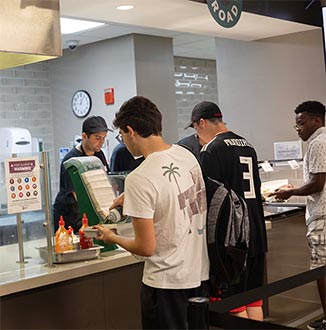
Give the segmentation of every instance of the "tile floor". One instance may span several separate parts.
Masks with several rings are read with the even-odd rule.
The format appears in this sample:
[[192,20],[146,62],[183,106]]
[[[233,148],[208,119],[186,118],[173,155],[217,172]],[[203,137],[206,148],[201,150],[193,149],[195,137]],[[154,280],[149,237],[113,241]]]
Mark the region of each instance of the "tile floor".
[[[269,252],[267,257],[268,281],[269,283],[309,270],[309,253],[306,241],[306,229],[303,212],[301,214],[293,215],[279,219],[272,220],[272,229],[268,231]],[[322,315],[322,311],[318,293],[315,281],[269,298],[269,315],[265,321],[284,325],[301,329],[306,329],[306,324]]]

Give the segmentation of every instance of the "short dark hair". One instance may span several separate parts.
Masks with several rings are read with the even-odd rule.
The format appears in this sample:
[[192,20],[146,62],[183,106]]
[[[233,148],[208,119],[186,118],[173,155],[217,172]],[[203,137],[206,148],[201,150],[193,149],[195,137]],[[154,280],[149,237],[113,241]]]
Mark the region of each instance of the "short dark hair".
[[295,108],[295,113],[298,114],[304,112],[305,112],[311,116],[313,116],[321,118],[324,124],[325,118],[325,105],[317,101],[306,101],[297,106],[296,110]]
[[162,115],[155,104],[148,99],[142,96],[135,96],[127,101],[120,107],[119,111],[115,114],[115,118],[113,124],[115,128],[119,128],[125,132],[128,132],[127,126],[131,127],[141,136],[145,138],[151,135],[161,136],[162,132]]

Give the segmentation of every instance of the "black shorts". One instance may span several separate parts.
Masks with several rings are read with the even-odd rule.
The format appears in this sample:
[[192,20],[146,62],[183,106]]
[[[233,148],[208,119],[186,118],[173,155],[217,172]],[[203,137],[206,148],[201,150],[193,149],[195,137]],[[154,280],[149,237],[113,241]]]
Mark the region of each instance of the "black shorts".
[[248,257],[247,261],[246,278],[246,289],[249,290],[264,285],[265,260],[265,258],[266,254],[264,253],[252,257]]
[[[265,254],[260,254],[253,257],[247,257],[247,266],[246,271],[239,286],[237,292],[241,292],[259,287],[264,285],[265,261]],[[262,306],[263,300],[258,300],[247,305],[236,308],[229,311],[232,313],[238,313],[246,310],[247,307],[255,307]]]
[[192,297],[204,296],[208,296],[208,283],[204,281],[200,287],[191,289],[163,289],[155,288],[142,284],[141,293],[141,303],[142,325],[142,329],[187,329],[187,311],[188,299]]
[[265,253],[251,257],[247,257],[247,264],[245,272],[241,276],[240,283],[231,287],[230,292],[227,293],[226,296],[239,293],[262,286],[264,283],[265,259]]

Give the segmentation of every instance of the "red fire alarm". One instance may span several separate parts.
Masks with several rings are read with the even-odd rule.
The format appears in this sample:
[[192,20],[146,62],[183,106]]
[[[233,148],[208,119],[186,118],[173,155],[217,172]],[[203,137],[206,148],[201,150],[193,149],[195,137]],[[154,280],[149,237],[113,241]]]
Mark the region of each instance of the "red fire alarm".
[[105,102],[106,105],[113,104],[114,104],[114,88],[108,88],[104,90]]

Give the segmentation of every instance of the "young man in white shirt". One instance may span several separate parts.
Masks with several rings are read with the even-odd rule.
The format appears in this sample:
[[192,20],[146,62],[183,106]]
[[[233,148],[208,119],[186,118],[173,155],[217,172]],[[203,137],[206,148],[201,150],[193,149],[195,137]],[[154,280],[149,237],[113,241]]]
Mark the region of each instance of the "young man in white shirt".
[[166,143],[162,137],[162,116],[156,105],[144,97],[136,96],[123,104],[115,117],[113,125],[120,129],[120,133],[127,148],[136,157],[142,155],[146,158],[138,167],[127,176],[125,183],[125,193],[114,203],[123,205],[123,213],[131,216],[135,234],[134,238],[123,237],[106,228],[96,226],[100,232],[99,238],[105,242],[117,244],[134,254],[146,257],[143,274],[141,295],[142,317],[142,325],[144,329],[187,329],[187,302],[189,298],[199,294],[195,289],[199,289],[202,281],[208,280],[209,265],[206,241],[206,219],[207,207],[205,186],[200,167],[194,155],[183,147]]

